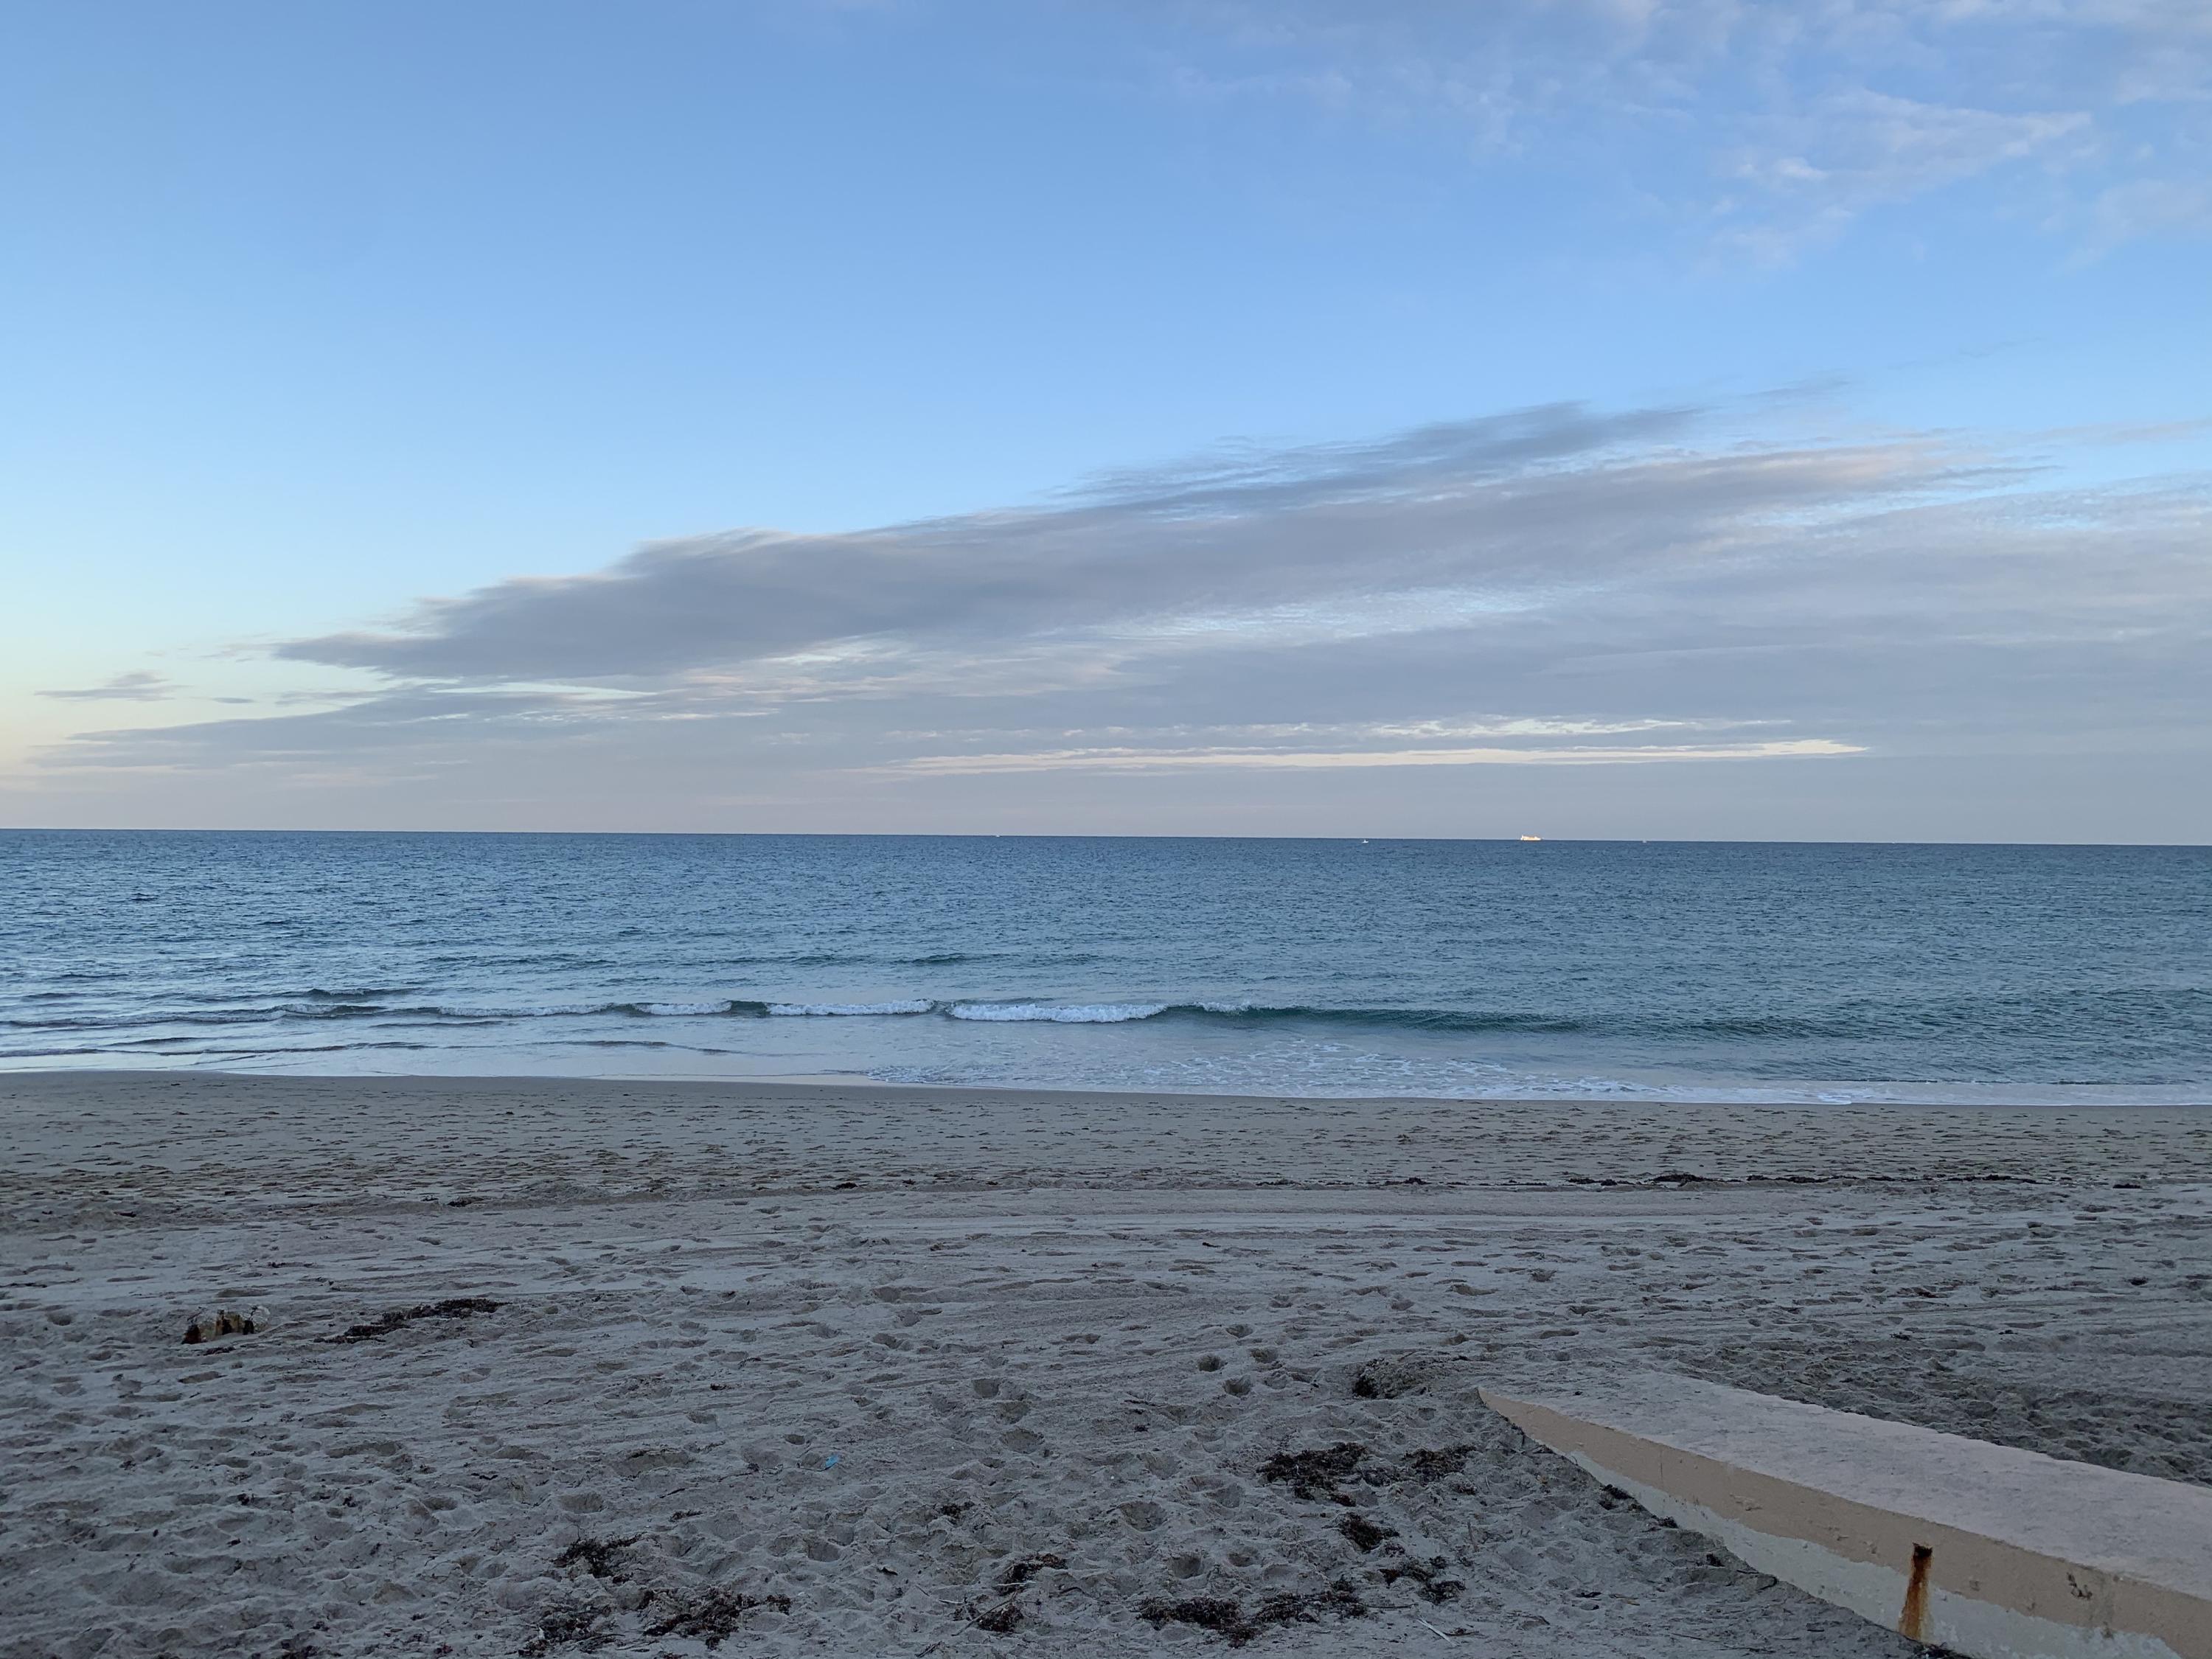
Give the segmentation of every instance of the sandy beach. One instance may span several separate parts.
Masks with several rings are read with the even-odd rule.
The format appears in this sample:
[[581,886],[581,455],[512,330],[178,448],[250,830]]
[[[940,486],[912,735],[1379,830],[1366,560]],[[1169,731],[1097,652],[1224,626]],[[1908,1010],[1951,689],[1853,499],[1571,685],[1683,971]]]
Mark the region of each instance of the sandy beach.
[[[2167,1478],[2212,1483],[2212,1109],[1281,1101],[805,1085],[82,1073],[0,1076],[0,1249],[5,1287],[1,1650],[10,1656],[1143,1652],[1161,1650],[1537,1656],[1906,1655],[1912,1645],[1711,1553],[1523,1440],[1475,1400],[1478,1385],[1594,1369],[1655,1366]],[[255,1333],[185,1346],[187,1320],[214,1307],[267,1310]]]

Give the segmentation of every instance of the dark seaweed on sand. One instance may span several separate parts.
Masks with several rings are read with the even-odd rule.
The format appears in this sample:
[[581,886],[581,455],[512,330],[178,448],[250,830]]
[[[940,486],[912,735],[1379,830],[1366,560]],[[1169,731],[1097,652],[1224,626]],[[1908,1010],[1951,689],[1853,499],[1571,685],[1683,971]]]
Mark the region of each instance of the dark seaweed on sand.
[[792,1605],[789,1596],[776,1595],[757,1597],[733,1589],[710,1588],[676,1598],[666,1618],[646,1631],[650,1637],[676,1636],[701,1640],[711,1650],[736,1632],[744,1614],[763,1607],[787,1613]]
[[1426,1600],[1439,1606],[1457,1597],[1466,1588],[1464,1581],[1443,1576],[1449,1563],[1441,1555],[1425,1564],[1407,1558],[1380,1570],[1385,1583],[1395,1583],[1401,1577],[1413,1581]]
[[1258,1473],[1264,1481],[1289,1484],[1294,1497],[1310,1502],[1323,1498],[1343,1503],[1350,1502],[1337,1490],[1338,1483],[1349,1477],[1366,1455],[1366,1448],[1359,1443],[1340,1442],[1328,1448],[1275,1454],[1261,1465]]
[[578,1601],[561,1601],[548,1607],[540,1614],[536,1632],[520,1650],[526,1659],[540,1659],[557,1648],[568,1647],[590,1652],[607,1646],[613,1638],[607,1627],[613,1610],[602,1604]]
[[1364,1399],[1393,1399],[1427,1390],[1427,1381],[1419,1369],[1408,1365],[1402,1357],[1382,1358],[1366,1364],[1356,1374],[1352,1389],[1355,1396]]
[[1065,1558],[1054,1553],[1038,1553],[1009,1562],[997,1580],[996,1593],[1005,1598],[994,1606],[984,1606],[981,1601],[969,1604],[969,1622],[976,1628],[995,1634],[1011,1633],[1023,1622],[1025,1614],[1016,1596],[1018,1592],[1042,1571],[1066,1566]]
[[554,1559],[556,1567],[581,1566],[590,1576],[619,1583],[628,1581],[625,1559],[629,1551],[643,1534],[632,1534],[626,1537],[602,1540],[583,1536],[568,1546]]
[[1394,1465],[1374,1463],[1362,1468],[1368,1456],[1367,1449],[1358,1442],[1340,1442],[1329,1447],[1278,1453],[1267,1459],[1256,1472],[1264,1481],[1289,1485],[1293,1496],[1304,1501],[1328,1500],[1349,1506],[1354,1500],[1340,1489],[1356,1474],[1365,1485],[1378,1486],[1398,1480],[1429,1482],[1462,1473],[1473,1446],[1463,1443],[1438,1448],[1416,1448]]
[[1192,1597],[1171,1601],[1162,1598],[1150,1598],[1139,1606],[1139,1615],[1157,1627],[1170,1623],[1185,1624],[1231,1635],[1232,1641],[1249,1640],[1249,1631],[1241,1637],[1234,1633],[1245,1630],[1241,1602],[1225,1597]]
[[497,1310],[503,1304],[487,1297],[453,1297],[404,1309],[387,1311],[374,1321],[356,1324],[341,1334],[318,1339],[324,1343],[349,1344],[381,1338],[414,1321],[432,1318],[460,1318]]
[[1477,1448],[1468,1443],[1439,1448],[1417,1448],[1401,1458],[1399,1471],[1400,1478],[1427,1482],[1463,1473],[1468,1456]]
[[1340,1521],[1337,1529],[1358,1549],[1364,1553],[1370,1553],[1394,1534],[1392,1529],[1356,1515],[1347,1515]]
[[1156,1598],[1140,1604],[1139,1615],[1157,1627],[1173,1623],[1198,1626],[1224,1636],[1232,1646],[1242,1646],[1275,1626],[1294,1623],[1315,1623],[1324,1612],[1340,1619],[1360,1617],[1369,1609],[1351,1583],[1339,1577],[1321,1591],[1280,1593],[1266,1597],[1247,1615],[1239,1601],[1225,1597],[1195,1597],[1173,1601]]
[[1021,1587],[1042,1570],[1065,1567],[1065,1559],[1057,1553],[1040,1553],[1013,1561],[1002,1571],[998,1585],[1001,1591],[1011,1592]]

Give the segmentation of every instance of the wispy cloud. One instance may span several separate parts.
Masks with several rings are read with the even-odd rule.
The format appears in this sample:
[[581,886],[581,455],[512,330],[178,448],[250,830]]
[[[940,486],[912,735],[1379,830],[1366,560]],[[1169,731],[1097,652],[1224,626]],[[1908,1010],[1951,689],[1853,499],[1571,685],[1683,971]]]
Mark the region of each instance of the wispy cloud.
[[1332,770],[1413,766],[1522,765],[1583,765],[1830,757],[1865,753],[1864,747],[1827,739],[1787,740],[1698,745],[1665,744],[1504,747],[1490,746],[1382,750],[1157,749],[1107,748],[1012,753],[918,757],[878,769],[944,775],[1083,770],[1127,772],[1194,768]]
[[1723,251],[1775,262],[1837,236],[1869,212],[1973,180],[2016,179],[1997,201],[2091,252],[2132,237],[2212,230],[2200,189],[2212,161],[2212,13],[2189,0],[1825,0],[1820,5],[1745,5],[1733,0],[1517,0],[1458,7],[1388,0],[1191,0],[1164,60],[1159,85],[1188,101],[1292,100],[1396,132],[1431,128],[1484,164],[1509,160],[1602,175]]
[[1712,204],[1721,242],[1772,262],[1790,258],[1814,243],[1833,240],[1870,209],[1905,201],[2012,163],[2051,157],[2063,149],[2079,155],[2094,125],[2089,114],[2078,111],[2011,112],[1924,102],[1856,88],[1820,98],[1765,123],[1755,138],[1717,156],[1717,171],[1731,189]]
[[97,686],[88,688],[46,690],[37,694],[45,698],[77,702],[122,701],[143,702],[161,700],[173,695],[178,688],[163,677],[144,671],[124,672]]

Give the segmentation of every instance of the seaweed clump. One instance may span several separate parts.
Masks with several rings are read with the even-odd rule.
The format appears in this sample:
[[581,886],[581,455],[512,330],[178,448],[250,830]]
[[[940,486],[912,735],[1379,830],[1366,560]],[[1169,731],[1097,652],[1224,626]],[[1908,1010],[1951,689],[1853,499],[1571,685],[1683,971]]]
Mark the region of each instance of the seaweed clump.
[[1274,1454],[1261,1464],[1257,1473],[1264,1481],[1288,1484],[1294,1497],[1309,1502],[1322,1498],[1348,1504],[1352,1500],[1338,1489],[1338,1484],[1352,1474],[1367,1453],[1362,1443],[1346,1441],[1327,1448]]
[[334,1344],[349,1344],[381,1338],[416,1320],[461,1318],[495,1311],[504,1304],[486,1297],[449,1297],[436,1303],[419,1304],[410,1308],[387,1311],[374,1321],[356,1324],[339,1334],[320,1338],[321,1342]]
[[713,1587],[674,1599],[668,1616],[646,1632],[651,1637],[675,1636],[701,1640],[710,1650],[737,1632],[745,1614],[764,1607],[787,1613],[792,1605],[789,1597],[779,1594],[757,1597],[738,1590]]
[[1223,1636],[1233,1646],[1243,1646],[1273,1627],[1293,1623],[1316,1623],[1324,1613],[1344,1620],[1364,1615],[1369,1608],[1350,1582],[1339,1577],[1320,1591],[1278,1593],[1264,1599],[1248,1614],[1240,1601],[1226,1597],[1204,1596],[1170,1601],[1155,1598],[1140,1604],[1139,1615],[1158,1628],[1171,1623],[1193,1626]]
[[613,1609],[603,1604],[565,1600],[550,1605],[540,1614],[535,1632],[520,1650],[526,1659],[541,1659],[556,1648],[569,1647],[589,1652],[606,1647],[613,1638],[608,1626]]
[[618,1583],[628,1582],[627,1555],[642,1534],[632,1534],[626,1537],[601,1540],[585,1536],[570,1544],[554,1559],[556,1567],[581,1566],[588,1575]]

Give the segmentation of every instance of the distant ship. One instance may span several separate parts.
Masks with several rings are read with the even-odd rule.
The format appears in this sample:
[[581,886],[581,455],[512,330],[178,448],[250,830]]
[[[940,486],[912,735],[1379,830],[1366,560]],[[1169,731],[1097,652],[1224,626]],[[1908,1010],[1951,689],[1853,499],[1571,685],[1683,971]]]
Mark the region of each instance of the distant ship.
[[1522,835],[1518,839],[1523,842],[1538,842],[1541,841],[1542,837],[1534,835]]

